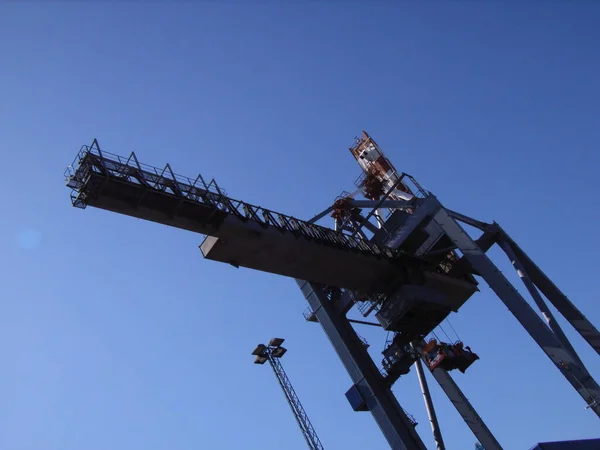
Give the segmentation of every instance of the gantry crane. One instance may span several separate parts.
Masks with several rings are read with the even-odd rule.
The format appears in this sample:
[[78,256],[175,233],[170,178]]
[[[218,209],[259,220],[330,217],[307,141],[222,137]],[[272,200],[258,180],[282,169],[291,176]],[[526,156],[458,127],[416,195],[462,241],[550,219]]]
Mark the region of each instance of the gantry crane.
[[[413,450],[425,448],[411,421],[392,393],[391,386],[421,359],[486,450],[501,449],[500,445],[448,372],[455,369],[463,371],[478,358],[461,343],[445,343],[426,339],[430,333],[478,291],[479,279],[486,282],[596,415],[600,415],[600,388],[586,368],[550,311],[546,298],[596,352],[600,354],[600,333],[589,321],[497,223],[486,223],[446,208],[432,193],[422,188],[412,176],[397,171],[372,138],[364,131],[350,149],[363,171],[354,194],[343,193],[331,206],[309,220],[302,220],[232,199],[212,180],[192,179],[175,175],[170,166],[160,169],[140,164],[133,152],[127,159],[101,151],[97,141],[82,148],[66,175],[73,205],[80,208],[91,206],[207,235],[199,248],[206,259],[218,261],[295,278],[310,307],[307,319],[320,323],[354,383],[346,395],[354,410],[371,412],[392,448]],[[347,315],[355,305],[365,317],[374,312],[379,326],[394,335],[383,351],[383,373],[370,356]],[[496,243],[508,256],[542,316],[540,316],[499,270],[486,253]],[[335,220],[333,229],[316,223],[329,216]],[[466,224],[482,232],[478,237],[471,236],[461,224]],[[356,199],[357,193],[363,193],[367,200]]]
[[273,370],[297,422],[310,450],[323,450],[323,447],[288,377],[279,359],[288,351],[282,346],[284,339],[280,338],[272,338],[268,345],[260,344],[254,349],[252,353],[255,357],[254,363],[261,365],[268,361]]

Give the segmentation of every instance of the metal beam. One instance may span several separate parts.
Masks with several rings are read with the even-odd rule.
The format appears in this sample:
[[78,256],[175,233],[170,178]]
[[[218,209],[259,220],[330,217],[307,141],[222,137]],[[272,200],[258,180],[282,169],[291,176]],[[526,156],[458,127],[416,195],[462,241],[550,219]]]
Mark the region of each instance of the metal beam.
[[419,383],[424,400],[433,435],[436,443],[436,450],[445,450],[445,446],[433,404],[431,396],[423,370],[421,360],[420,358],[415,361],[415,366]]
[[533,282],[542,293],[599,355],[600,353],[600,332],[550,279],[542,271],[531,259],[510,237],[500,226],[496,225],[500,233],[501,238],[508,243],[517,257],[522,263],[524,268],[531,278]]
[[372,233],[374,234],[378,232],[379,230],[377,227],[370,222],[366,220],[366,218],[361,214],[357,212],[353,212],[351,215],[351,220],[358,223],[359,225],[364,227]]
[[391,248],[396,249],[402,245],[408,238],[423,222],[427,217],[431,216],[439,207],[439,203],[435,197],[431,196],[426,198],[416,200],[414,212],[408,216],[406,221],[401,227],[396,230],[394,234],[389,240],[386,245]]
[[308,219],[308,223],[314,223],[318,221],[333,211],[333,206],[331,206],[326,209],[309,220]]
[[521,262],[517,257],[508,243],[504,239],[498,243],[506,254],[513,265],[519,277],[526,287],[550,328],[562,344],[571,354],[576,361],[584,368],[584,365],[577,353],[566,336],[534,284],[529,277]]
[[477,412],[447,371],[439,367],[430,372],[433,376],[473,433],[480,443],[484,446],[485,450],[502,450],[501,446]]
[[[381,198],[377,202],[372,208],[372,209],[368,215],[366,216],[365,221],[369,222],[368,221],[377,211],[386,200],[402,181],[402,178],[400,177]],[[353,238],[354,234],[352,234]]]
[[477,271],[535,341],[585,401],[589,408],[600,417],[600,388],[593,378],[579,370],[579,364],[562,345],[538,315],[506,278],[483,251],[447,211],[441,206],[432,219],[438,224]]
[[[460,278],[467,273],[471,273],[475,275],[479,275],[475,269],[471,265],[467,259],[463,256],[454,266],[451,270],[449,274],[454,277]],[[475,242],[479,248],[481,248],[484,253],[488,251],[496,242],[497,238],[497,232],[490,229],[487,229]]]
[[349,200],[349,205],[354,207],[361,208],[377,208],[375,209],[384,208],[404,208],[411,207],[410,202],[405,200],[386,200],[382,201],[368,200]]
[[354,323],[363,325],[367,325],[377,327],[381,327],[381,324],[377,323],[359,320],[353,319],[347,319],[349,323]]
[[446,209],[447,212],[455,219],[472,226],[479,229],[483,231],[487,230],[490,226],[490,224],[477,220],[465,215],[452,210]]
[[340,313],[328,299],[321,286],[301,280],[296,280],[305,297],[351,378],[364,399],[367,408],[372,414],[392,449],[397,450],[426,450],[425,446],[390,389],[348,320]]

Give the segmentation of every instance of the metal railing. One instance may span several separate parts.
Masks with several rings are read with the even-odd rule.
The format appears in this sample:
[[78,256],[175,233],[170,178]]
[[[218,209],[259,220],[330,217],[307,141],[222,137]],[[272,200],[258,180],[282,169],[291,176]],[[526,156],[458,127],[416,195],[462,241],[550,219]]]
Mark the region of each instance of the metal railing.
[[[409,188],[410,192],[417,198],[425,198],[431,195],[429,191],[425,189],[418,183],[414,177],[404,172],[400,173],[396,173],[402,184]],[[354,183],[356,187],[361,188],[364,181],[367,175],[366,172],[363,171],[357,178]]]
[[86,189],[87,183],[92,173],[98,174],[107,178],[119,179],[155,191],[161,191],[180,198],[184,201],[195,202],[211,206],[221,211],[234,215],[243,221],[252,220],[265,228],[271,226],[282,231],[287,231],[310,240],[348,250],[366,252],[378,257],[393,259],[398,255],[395,250],[373,244],[359,237],[338,233],[331,229],[228,197],[213,179],[208,182],[200,175],[194,179],[174,174],[168,163],[163,170],[139,162],[134,152],[127,158],[101,151],[95,140],[92,146],[83,146],[74,162],[65,172],[67,186],[72,188],[71,199],[74,206],[83,208],[87,206],[86,200],[87,194]]

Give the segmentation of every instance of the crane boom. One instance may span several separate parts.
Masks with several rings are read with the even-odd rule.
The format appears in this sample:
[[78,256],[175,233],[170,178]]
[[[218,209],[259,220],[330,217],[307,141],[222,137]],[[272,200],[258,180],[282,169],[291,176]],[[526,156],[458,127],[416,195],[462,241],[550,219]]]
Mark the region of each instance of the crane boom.
[[207,183],[200,175],[194,180],[174,174],[169,165],[162,169],[139,164],[134,152],[127,159],[101,151],[95,139],[91,146],[83,146],[74,164],[68,168],[67,184],[72,190],[71,197],[73,205],[80,208],[91,206],[207,235],[200,248],[205,258],[268,272],[366,292],[377,292],[386,288],[397,275],[401,265],[416,258],[359,238],[339,233],[331,229],[230,198],[218,186],[214,180]]

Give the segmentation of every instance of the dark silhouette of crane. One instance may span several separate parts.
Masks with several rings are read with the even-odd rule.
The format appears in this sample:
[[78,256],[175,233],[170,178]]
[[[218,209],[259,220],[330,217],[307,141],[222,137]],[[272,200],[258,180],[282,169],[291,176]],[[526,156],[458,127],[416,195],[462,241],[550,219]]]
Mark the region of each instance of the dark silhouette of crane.
[[[229,197],[213,180],[177,176],[168,164],[162,169],[141,164],[133,151],[127,158],[103,152],[95,139],[91,146],[83,146],[66,175],[73,205],[79,208],[94,207],[206,235],[200,249],[205,259],[294,278],[310,308],[306,320],[320,324],[353,382],[346,396],[353,410],[370,412],[393,450],[425,450],[425,445],[392,391],[392,385],[421,359],[485,450],[503,449],[448,371],[457,369],[462,373],[479,357],[461,342],[441,342],[427,338],[450,315],[457,312],[479,289],[480,282],[484,280],[595,415],[600,416],[600,386],[593,378],[551,311],[550,303],[593,349],[600,355],[600,332],[497,222],[487,223],[446,208],[433,193],[425,189],[410,175],[396,170],[370,135],[364,132],[349,149],[364,173],[354,182],[358,190],[353,193],[343,192],[333,205],[306,221]],[[382,370],[377,365],[352,324],[377,325],[391,335],[383,352]],[[527,290],[520,293],[487,253],[496,244],[509,259]],[[355,306],[364,318],[373,313],[378,323],[353,320],[347,315]],[[279,360],[268,352],[257,355],[260,361],[269,361],[278,375]],[[334,228],[316,223],[328,217],[335,219]],[[285,392],[290,381],[277,376]],[[302,409],[294,410],[298,417],[307,417]],[[263,351],[284,352],[280,346]],[[298,419],[304,434],[306,425]]]

